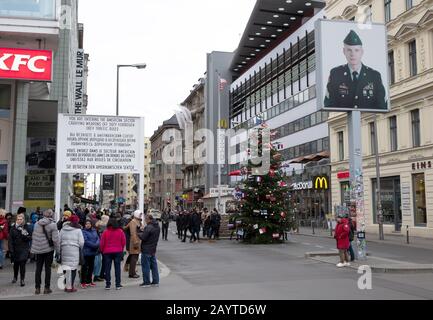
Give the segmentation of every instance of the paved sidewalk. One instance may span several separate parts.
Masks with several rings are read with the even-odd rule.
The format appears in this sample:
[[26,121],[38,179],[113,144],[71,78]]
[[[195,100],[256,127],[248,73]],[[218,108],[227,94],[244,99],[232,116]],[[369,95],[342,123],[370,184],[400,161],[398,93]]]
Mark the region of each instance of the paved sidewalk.
[[[3,270],[0,270],[0,299],[10,299],[34,296],[35,286],[35,273],[36,263],[28,263],[26,266],[26,274],[25,287],[20,287],[19,280],[17,284],[11,283],[13,276],[13,266],[10,262],[10,260],[6,260]],[[62,282],[61,278],[62,274],[58,274],[56,269],[52,269],[51,280],[51,288],[53,291],[53,295],[74,295],[79,294],[84,291],[96,291],[105,288],[105,282],[96,282],[97,287],[93,288],[81,289],[78,274],[75,283],[75,288],[77,288],[77,293],[71,294],[66,293],[58,287],[58,281]],[[137,264],[137,273],[141,277],[137,279],[131,279],[128,277],[128,273],[123,271],[123,262],[122,264],[122,275],[121,273],[122,284],[124,287],[137,286],[142,283],[141,270],[141,266]],[[161,280],[169,275],[170,271],[165,265],[158,261]],[[45,273],[43,270],[42,275],[42,288],[45,278]],[[112,282],[114,282],[114,266],[112,266]],[[41,299],[43,299],[45,295],[41,294]]]
[[[384,235],[385,240],[379,240],[378,234],[374,233],[366,233],[366,237],[367,243],[370,242],[401,246],[419,248],[433,250],[433,239],[424,238],[418,237],[409,237],[409,244],[407,244],[407,240],[406,235],[402,233],[393,235],[387,234]],[[314,235],[312,228],[300,227],[299,229],[299,233],[292,233],[295,234],[317,237],[328,238],[333,238],[330,233],[330,230],[320,229],[314,229]]]

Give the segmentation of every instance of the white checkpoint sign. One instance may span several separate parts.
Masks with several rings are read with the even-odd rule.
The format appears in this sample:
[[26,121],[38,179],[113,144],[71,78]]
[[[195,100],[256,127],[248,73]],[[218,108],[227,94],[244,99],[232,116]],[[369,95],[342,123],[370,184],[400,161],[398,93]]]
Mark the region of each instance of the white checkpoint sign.
[[141,173],[144,155],[144,118],[128,117],[100,116],[59,114],[58,123],[58,157],[57,170],[63,173],[93,173],[106,174],[129,173]]

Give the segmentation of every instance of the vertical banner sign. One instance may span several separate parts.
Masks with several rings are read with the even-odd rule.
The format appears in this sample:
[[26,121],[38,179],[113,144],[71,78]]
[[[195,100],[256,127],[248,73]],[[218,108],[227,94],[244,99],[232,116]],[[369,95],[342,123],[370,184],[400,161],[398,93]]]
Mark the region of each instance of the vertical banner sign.
[[224,165],[226,162],[226,156],[225,152],[226,142],[226,130],[224,129],[219,129],[217,130],[218,140],[218,148],[217,146],[218,151],[218,155],[217,164],[222,165]]
[[103,190],[106,191],[113,191],[114,189],[114,175],[104,175],[103,178]]
[[83,114],[84,103],[85,87],[85,63],[84,50],[79,48],[76,52],[75,63],[75,78],[74,85],[75,83],[74,92],[74,105],[73,103],[74,110],[73,114]]

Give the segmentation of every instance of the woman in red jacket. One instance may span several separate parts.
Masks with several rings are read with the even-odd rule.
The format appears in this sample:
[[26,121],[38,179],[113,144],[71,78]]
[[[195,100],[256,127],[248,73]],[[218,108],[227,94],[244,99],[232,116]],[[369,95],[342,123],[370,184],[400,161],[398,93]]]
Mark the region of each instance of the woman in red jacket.
[[339,251],[340,261],[337,265],[340,269],[341,267],[350,266],[349,259],[348,250],[350,246],[349,236],[350,230],[349,222],[346,216],[339,216],[337,219],[337,224],[334,237],[337,242],[337,248]]
[[6,212],[4,209],[0,208],[0,270],[3,269],[4,259],[3,246],[3,242],[7,240],[9,235],[9,228],[8,223],[6,217]]
[[104,256],[105,264],[105,273],[106,285],[105,289],[110,291],[111,287],[111,269],[112,263],[114,260],[115,276],[116,286],[116,290],[120,290],[122,288],[121,281],[121,261],[126,243],[126,239],[125,235],[123,231],[120,227],[118,221],[114,218],[112,218],[108,221],[107,228],[103,233],[101,237],[100,244],[100,250]]

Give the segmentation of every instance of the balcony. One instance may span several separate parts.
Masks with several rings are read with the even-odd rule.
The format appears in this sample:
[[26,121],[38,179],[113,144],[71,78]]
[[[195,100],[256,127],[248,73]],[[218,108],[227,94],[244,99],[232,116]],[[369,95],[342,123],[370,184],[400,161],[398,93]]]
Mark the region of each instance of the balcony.
[[56,20],[56,0],[41,0],[37,1],[31,0],[0,0],[0,17],[13,18],[18,18],[42,20]]

